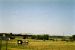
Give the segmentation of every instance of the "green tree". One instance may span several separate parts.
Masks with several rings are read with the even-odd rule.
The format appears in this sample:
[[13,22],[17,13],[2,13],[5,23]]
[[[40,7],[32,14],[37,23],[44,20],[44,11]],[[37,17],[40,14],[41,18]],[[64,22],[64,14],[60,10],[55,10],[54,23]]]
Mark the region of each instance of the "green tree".
[[36,39],[36,35],[32,35],[31,38],[32,39]]
[[45,34],[44,36],[43,34],[43,39],[45,40],[49,40],[49,35]]
[[72,39],[75,40],[75,35],[72,35]]

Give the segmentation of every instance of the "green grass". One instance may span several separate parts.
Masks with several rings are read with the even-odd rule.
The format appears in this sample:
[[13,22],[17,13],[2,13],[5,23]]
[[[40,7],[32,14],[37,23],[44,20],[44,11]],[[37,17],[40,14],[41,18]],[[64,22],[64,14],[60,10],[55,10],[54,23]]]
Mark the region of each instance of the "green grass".
[[[17,45],[17,40],[22,38],[16,38],[16,39],[8,41],[8,50],[75,50],[75,42],[67,42],[59,41],[55,41],[45,40],[47,41],[40,40],[26,39],[25,40],[29,40],[29,44],[28,45],[22,44],[24,45]],[[6,48],[5,41],[2,41],[2,50],[5,50]],[[21,39],[23,40],[25,39]]]

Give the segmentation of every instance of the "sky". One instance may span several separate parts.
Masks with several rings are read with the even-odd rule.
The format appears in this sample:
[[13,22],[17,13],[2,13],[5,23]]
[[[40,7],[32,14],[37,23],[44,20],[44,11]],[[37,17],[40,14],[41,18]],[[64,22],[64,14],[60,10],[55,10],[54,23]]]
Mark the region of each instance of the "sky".
[[8,33],[12,32],[13,33],[28,33],[39,34],[43,34],[58,35],[64,35],[62,34],[66,35],[70,35],[75,34],[75,1],[73,0],[0,0],[0,32],[3,33],[1,32],[6,33],[4,32]]

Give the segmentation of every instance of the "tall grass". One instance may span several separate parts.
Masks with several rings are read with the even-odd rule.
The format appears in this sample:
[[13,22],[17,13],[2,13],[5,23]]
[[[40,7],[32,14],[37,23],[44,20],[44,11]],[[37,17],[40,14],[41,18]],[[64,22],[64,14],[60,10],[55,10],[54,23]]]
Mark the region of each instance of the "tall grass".
[[[28,45],[22,44],[23,45],[18,45],[17,42],[18,39],[16,39],[8,41],[8,48],[6,49],[11,50],[75,50],[75,42],[69,42],[55,41],[51,41],[47,40],[45,41],[41,40],[37,40],[27,39],[25,40],[29,40],[29,44]],[[5,50],[6,46],[5,41],[2,41],[2,50]]]

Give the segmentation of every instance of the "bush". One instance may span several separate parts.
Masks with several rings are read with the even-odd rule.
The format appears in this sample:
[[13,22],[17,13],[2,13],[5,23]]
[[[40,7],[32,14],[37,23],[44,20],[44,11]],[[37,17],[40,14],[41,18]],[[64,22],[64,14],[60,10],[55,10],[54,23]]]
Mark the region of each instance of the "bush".
[[10,39],[15,39],[15,36],[11,36]]

